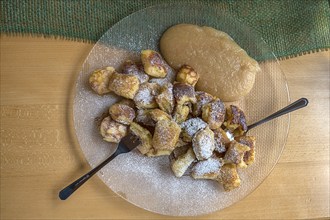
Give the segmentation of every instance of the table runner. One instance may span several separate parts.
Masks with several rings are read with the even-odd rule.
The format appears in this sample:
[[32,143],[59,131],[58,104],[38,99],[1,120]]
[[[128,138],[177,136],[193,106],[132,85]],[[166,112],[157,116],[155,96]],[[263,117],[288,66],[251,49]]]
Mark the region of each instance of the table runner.
[[[1,0],[1,22],[0,31],[5,34],[22,35],[26,34],[39,35],[50,37],[58,37],[73,40],[92,42],[96,42],[111,26],[126,16],[138,10],[157,4],[179,2],[174,0],[103,0],[95,1],[91,0],[81,1],[66,1],[62,0],[54,1],[32,0]],[[203,4],[211,6],[229,13],[236,18],[258,32],[264,39],[279,58],[286,58],[330,48],[330,33],[329,29],[330,19],[330,14],[329,1],[325,0],[297,0],[293,1],[286,0],[251,0],[247,1],[219,0],[207,0],[203,1],[193,0],[187,0],[182,2],[190,3],[203,2]]]

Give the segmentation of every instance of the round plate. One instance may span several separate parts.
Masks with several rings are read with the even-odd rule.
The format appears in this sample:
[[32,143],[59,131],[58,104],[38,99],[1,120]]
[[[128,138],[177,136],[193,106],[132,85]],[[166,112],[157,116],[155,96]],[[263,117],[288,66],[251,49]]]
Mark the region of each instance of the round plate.
[[[208,7],[201,5],[189,5],[167,4],[152,7],[136,12],[125,18],[109,29],[94,46],[84,64],[76,82],[76,93],[74,99],[73,113],[75,130],[80,145],[90,165],[94,167],[110,155],[115,150],[116,146],[103,141],[98,130],[97,122],[102,114],[107,113],[109,106],[118,100],[118,97],[112,94],[99,96],[91,90],[88,84],[88,78],[91,71],[101,67],[112,66],[118,69],[123,62],[128,59],[138,59],[141,49],[150,49],[159,50],[158,43],[163,32],[172,25],[183,23],[211,26],[227,33],[251,56],[258,60],[262,71],[256,78],[254,87],[248,96],[241,100],[238,104],[245,112],[249,124],[266,116],[289,104],[288,91],[286,81],[272,52],[262,39],[253,30],[214,7]],[[283,150],[287,137],[289,125],[289,114],[254,129],[248,133],[256,136],[256,154],[255,163],[246,169],[238,169],[242,184],[239,188],[226,193],[216,181],[206,180],[195,180],[188,176],[177,178],[173,175],[169,165],[168,157],[147,158],[136,151],[119,156],[100,171],[99,176],[110,189],[131,203],[144,209],[161,214],[177,216],[192,216],[205,214],[219,210],[229,206],[238,201],[256,189],[269,174],[277,162]]]

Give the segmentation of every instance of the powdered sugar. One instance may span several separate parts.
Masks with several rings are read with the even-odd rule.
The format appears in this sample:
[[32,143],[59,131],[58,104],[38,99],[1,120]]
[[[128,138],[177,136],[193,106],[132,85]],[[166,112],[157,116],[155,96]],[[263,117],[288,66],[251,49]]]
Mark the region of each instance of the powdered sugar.
[[174,106],[173,86],[171,83],[166,83],[161,89],[161,93],[156,97],[156,101],[161,109],[169,114],[171,114],[173,110]]
[[144,87],[145,88],[140,88],[134,98],[135,101],[138,102],[145,104],[150,103],[154,100],[154,98],[151,93],[151,92],[148,88]]
[[179,133],[180,135],[181,130],[180,126],[174,121],[166,120],[161,120],[156,123],[155,131],[153,137],[153,147],[156,149],[173,150],[179,138]]
[[214,134],[215,146],[215,151],[219,153],[222,153],[226,152],[225,141],[225,137],[223,137],[223,133],[221,132],[225,132],[220,128],[213,130]]
[[208,159],[203,161],[198,161],[200,162],[196,163],[192,170],[195,176],[203,176],[207,174],[210,174],[215,173],[215,174],[219,173],[220,169],[223,164],[219,159],[213,158],[212,157]]
[[135,104],[138,106],[136,107],[145,108],[156,107],[157,105],[155,98],[156,94],[157,96],[159,92],[159,85],[158,85],[155,83],[143,83],[145,84],[141,84],[139,89],[136,94],[134,98]]
[[199,118],[191,118],[181,124],[181,127],[188,136],[192,138],[195,133],[201,129],[204,129],[207,125],[208,124],[201,119]]
[[199,160],[203,160],[208,158],[211,157],[212,154],[215,147],[214,142],[214,133],[208,127],[205,129],[201,130],[196,133],[192,141],[193,149],[197,159]]
[[214,144],[210,136],[204,135],[202,137],[201,135],[199,142],[202,147],[201,148],[201,154],[204,158],[208,158],[209,156],[210,155],[211,155]]
[[225,117],[225,111],[226,111],[224,103],[219,99],[217,99],[209,104],[212,106],[210,108],[212,120],[223,122]]
[[145,73],[144,72],[143,66],[142,63],[138,62],[136,63],[130,60],[127,60],[123,65],[122,70],[124,74],[129,74],[137,76],[141,84],[147,82],[149,80],[149,76]]

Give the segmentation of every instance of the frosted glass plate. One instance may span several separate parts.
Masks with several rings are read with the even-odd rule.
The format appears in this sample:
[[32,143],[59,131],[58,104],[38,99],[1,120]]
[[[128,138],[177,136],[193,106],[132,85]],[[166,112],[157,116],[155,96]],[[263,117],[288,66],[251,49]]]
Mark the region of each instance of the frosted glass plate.
[[[86,158],[92,167],[96,166],[113,152],[117,146],[103,141],[98,131],[96,119],[108,110],[109,106],[119,99],[113,94],[99,96],[92,92],[88,84],[88,76],[94,69],[106,66],[120,67],[125,59],[137,59],[139,52],[143,49],[150,49],[159,50],[158,43],[163,32],[172,25],[186,23],[211,26],[227,33],[251,56],[259,61],[262,71],[256,78],[255,86],[249,95],[238,103],[245,111],[249,124],[272,113],[289,103],[289,97],[286,81],[272,52],[263,40],[252,30],[215,7],[211,8],[201,5],[190,5],[166,4],[152,7],[134,13],[123,19],[108,30],[95,45],[84,63],[75,85],[76,92],[74,97],[73,108],[74,126],[79,143]],[[217,182],[208,180],[194,180],[190,177],[175,178],[170,169],[168,157],[147,158],[134,151],[128,154],[120,155],[97,174],[110,189],[131,203],[146,210],[166,215],[179,216],[192,216],[205,214],[220,210],[240,200],[256,189],[269,174],[279,159],[286,142],[289,125],[289,114],[252,130],[250,134],[257,137],[256,154],[256,162],[246,169],[240,169],[241,187],[230,192],[225,192]]]

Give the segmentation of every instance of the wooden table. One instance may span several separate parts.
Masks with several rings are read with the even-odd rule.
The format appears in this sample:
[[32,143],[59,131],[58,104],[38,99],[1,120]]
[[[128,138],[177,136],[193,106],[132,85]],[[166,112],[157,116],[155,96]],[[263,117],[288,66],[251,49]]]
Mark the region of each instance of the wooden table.
[[[76,75],[93,44],[33,37],[11,37],[1,36],[1,219],[165,219],[170,218],[143,210],[132,205],[116,195],[98,178],[93,178],[71,198],[64,202],[58,199],[58,191],[69,182],[90,169],[72,132],[72,123],[69,117],[71,92]],[[271,174],[254,192],[238,203],[226,209],[197,219],[216,219],[265,218],[296,219],[325,218],[330,216],[329,209],[329,52],[321,52],[285,60],[279,62],[287,78],[292,101],[304,96],[310,100],[309,107],[292,113],[290,131],[287,144],[279,162]]]

